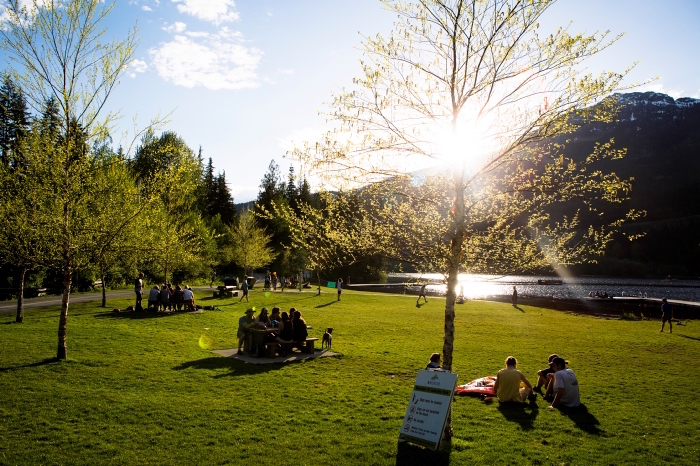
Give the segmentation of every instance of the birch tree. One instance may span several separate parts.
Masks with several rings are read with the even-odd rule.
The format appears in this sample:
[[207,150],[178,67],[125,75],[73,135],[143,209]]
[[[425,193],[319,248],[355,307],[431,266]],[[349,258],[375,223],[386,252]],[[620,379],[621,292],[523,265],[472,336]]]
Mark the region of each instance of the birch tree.
[[233,238],[234,244],[230,252],[232,260],[239,266],[243,267],[245,275],[252,273],[254,269],[262,267],[271,263],[277,255],[269,245],[271,239],[271,235],[267,234],[264,228],[257,226],[255,214],[248,210],[246,210],[241,213],[237,224],[229,227]]
[[7,0],[5,10],[7,18],[1,31],[2,46],[12,61],[16,78],[25,92],[30,104],[37,110],[46,102],[53,99],[58,106],[61,139],[51,163],[54,175],[60,180],[60,190],[55,194],[62,206],[57,224],[60,231],[59,245],[62,257],[63,295],[58,334],[57,359],[67,359],[67,324],[72,276],[77,256],[84,250],[85,223],[92,221],[86,209],[84,194],[92,167],[84,147],[85,142],[76,132],[84,132],[88,141],[100,134],[105,134],[110,123],[116,115],[104,112],[105,103],[133,58],[137,41],[134,29],[128,32],[123,40],[104,40],[106,29],[101,25],[115,4],[105,4],[98,0],[34,1],[26,8],[20,0]]
[[[637,215],[634,211],[601,223],[602,203],[620,203],[629,193],[629,182],[595,168],[597,162],[625,155],[608,141],[592,149],[589,158],[578,162],[566,156],[566,139],[584,123],[613,121],[617,100],[608,96],[622,88],[622,80],[629,70],[592,75],[586,71],[585,62],[621,38],[608,33],[572,34],[567,26],[539,35],[540,18],[557,0],[383,0],[384,6],[398,16],[390,37],[378,35],[363,40],[362,74],[353,80],[353,87],[334,96],[325,117],[335,126],[318,141],[296,148],[290,155],[332,186],[350,186],[364,189],[370,246],[391,257],[443,272],[447,280],[442,367],[452,371],[455,305],[459,270],[522,270],[579,261],[600,252],[619,223]],[[563,215],[552,206],[567,202],[577,206],[574,215]],[[451,425],[448,421],[445,439],[451,437]]]

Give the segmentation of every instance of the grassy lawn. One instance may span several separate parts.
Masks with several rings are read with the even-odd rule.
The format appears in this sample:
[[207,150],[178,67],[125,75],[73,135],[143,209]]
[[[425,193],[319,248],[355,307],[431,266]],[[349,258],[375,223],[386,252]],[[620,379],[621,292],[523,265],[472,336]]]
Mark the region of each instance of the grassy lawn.
[[[506,304],[471,302],[457,308],[454,366],[461,383],[498,372],[508,354],[518,357],[520,369],[534,382],[549,353],[556,352],[568,359],[580,382],[582,400],[586,407],[573,415],[547,409],[548,403],[538,399],[537,408],[509,408],[467,397],[455,400],[453,419],[455,437],[450,447],[436,453],[409,446],[397,447],[397,438],[417,371],[424,367],[431,352],[441,350],[444,300],[434,298],[417,309],[414,297],[344,292],[341,303],[332,295],[293,292],[265,294],[253,289],[250,305],[300,309],[312,329],[309,335],[321,337],[324,327],[335,327],[333,348],[340,356],[284,365],[250,365],[211,354],[210,349],[235,348],[237,321],[247,305],[233,300],[214,301],[222,311],[162,316],[106,312],[95,303],[72,305],[68,328],[68,362],[54,362],[59,309],[28,310],[24,324],[14,324],[14,315],[0,315],[0,464],[482,464],[698,464],[700,460],[700,322],[675,327],[673,335],[659,333],[657,321],[606,320],[523,306],[522,312]],[[108,303],[123,308],[132,302],[131,298]]]

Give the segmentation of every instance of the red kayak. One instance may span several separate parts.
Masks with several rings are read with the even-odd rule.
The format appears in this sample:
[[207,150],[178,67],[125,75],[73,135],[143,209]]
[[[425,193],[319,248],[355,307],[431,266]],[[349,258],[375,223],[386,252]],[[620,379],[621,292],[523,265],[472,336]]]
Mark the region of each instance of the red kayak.
[[457,386],[455,390],[455,395],[467,395],[471,394],[495,396],[494,385],[496,378],[492,376],[485,377],[474,380],[464,385]]

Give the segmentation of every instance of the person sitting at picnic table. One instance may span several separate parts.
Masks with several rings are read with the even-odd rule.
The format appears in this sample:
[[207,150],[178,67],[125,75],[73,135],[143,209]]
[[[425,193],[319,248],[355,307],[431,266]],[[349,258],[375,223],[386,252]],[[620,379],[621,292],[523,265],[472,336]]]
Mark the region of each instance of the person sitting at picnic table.
[[548,408],[556,408],[561,406],[573,408],[580,406],[580,397],[578,381],[574,372],[566,367],[567,362],[562,358],[558,357],[553,360],[553,367],[555,371],[553,389],[555,394],[552,403]]
[[286,311],[281,313],[281,314],[281,320],[280,320],[276,339],[281,345],[281,355],[284,356],[292,349],[291,345],[294,339],[293,323]]
[[[516,368],[517,362],[516,357],[510,356],[506,360],[506,368],[501,370],[497,373],[496,380],[494,384],[494,389],[500,402],[515,402],[522,403],[527,399],[531,392],[532,386],[523,373]],[[521,389],[521,384],[525,386]]]
[[546,391],[545,396],[551,392],[552,388],[551,384],[554,378],[553,360],[559,356],[556,354],[551,354],[548,358],[549,367],[545,369],[539,370],[537,373],[538,377],[536,385],[532,390],[541,393],[542,395],[542,391],[541,387],[544,386]]
[[289,313],[293,315],[293,341],[298,342],[304,344],[308,335],[307,327],[306,323],[302,317],[301,312],[295,309],[296,308],[291,308]]
[[442,369],[440,365],[440,354],[438,353],[433,353],[431,354],[429,362],[426,367],[426,370],[440,370]]
[[175,291],[173,295],[173,303],[177,311],[181,311],[184,300],[184,294],[183,290],[180,285],[175,286]]
[[169,307],[170,299],[170,294],[168,290],[168,286],[167,284],[163,284],[160,294],[160,303],[163,310],[164,311]]
[[149,310],[158,311],[160,290],[158,286],[154,284],[154,286],[150,291],[148,301],[148,308]]
[[249,344],[250,346],[250,331],[256,324],[256,319],[253,317],[255,313],[254,309],[248,308],[245,313],[245,315],[239,318],[239,324],[237,334],[239,340],[237,354],[242,355],[243,354],[242,347],[245,340],[248,339]]
[[279,307],[273,307],[271,312],[270,319],[270,326],[273,328],[279,328],[280,322],[281,322],[280,309]]
[[190,313],[195,311],[194,304],[194,296],[192,290],[188,287],[186,285],[182,291],[183,295],[183,302],[186,308],[190,309]]
[[260,313],[256,319],[256,324],[259,324],[256,326],[262,328],[266,328],[271,325],[270,324],[270,320],[268,314],[268,309],[264,307],[263,307],[260,312]]

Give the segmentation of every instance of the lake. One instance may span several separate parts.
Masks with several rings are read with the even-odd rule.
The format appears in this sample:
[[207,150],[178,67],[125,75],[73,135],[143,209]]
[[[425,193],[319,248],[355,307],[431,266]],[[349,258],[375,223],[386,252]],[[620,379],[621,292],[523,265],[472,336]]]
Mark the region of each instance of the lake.
[[[655,298],[667,298],[677,300],[700,302],[700,280],[663,280],[628,278],[530,276],[513,275],[504,276],[460,274],[458,293],[462,287],[466,299],[482,299],[490,296],[511,295],[515,285],[519,296],[548,297],[563,299],[571,299],[588,297],[590,292],[606,292],[611,296],[631,296]],[[428,281],[430,283],[426,288],[431,293],[444,294],[446,289],[443,276],[439,274],[389,274],[389,283]],[[564,283],[560,285],[540,285],[537,280],[552,280],[559,279]],[[419,286],[412,286],[417,290]]]

